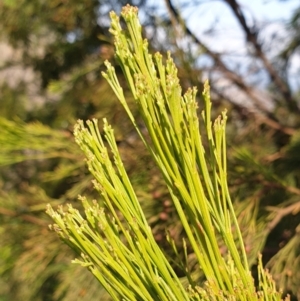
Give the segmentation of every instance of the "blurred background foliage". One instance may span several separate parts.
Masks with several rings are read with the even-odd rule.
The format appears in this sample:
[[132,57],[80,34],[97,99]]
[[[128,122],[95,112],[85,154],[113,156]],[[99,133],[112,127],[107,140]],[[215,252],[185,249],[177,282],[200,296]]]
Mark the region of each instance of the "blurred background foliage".
[[[72,136],[73,126],[77,119],[107,118],[114,127],[117,140],[125,164],[157,240],[172,259],[173,255],[165,237],[166,229],[177,242],[180,250],[182,229],[160,176],[108,85],[100,75],[105,60],[109,59],[115,64],[122,80],[121,71],[114,59],[113,42],[109,34],[109,10],[119,11],[128,1],[87,0],[83,1],[69,0],[5,0],[0,2],[0,103],[0,301],[106,300],[110,300],[87,270],[69,263],[76,255],[48,231],[49,220],[45,213],[46,203],[56,205],[70,203],[79,207],[77,196],[82,194],[99,199],[92,187],[91,178],[86,168],[83,156]],[[212,89],[213,107],[216,113],[225,107],[229,110],[228,137],[228,160],[230,189],[244,237],[246,249],[255,274],[256,254],[262,252],[265,263],[285,292],[300,300],[300,134],[300,81],[295,86],[295,74],[291,74],[291,66],[299,56],[300,7],[295,9],[287,22],[278,20],[284,29],[285,40],[279,35],[266,36],[262,25],[234,0],[219,0],[231,13],[242,33],[245,52],[239,65],[228,61],[229,53],[214,50],[189,24],[189,13],[197,12],[204,4],[214,11],[214,1],[192,1],[186,2],[137,0],[130,3],[139,7],[145,34],[153,51],[171,51],[178,67],[183,89],[193,85],[201,92],[204,79],[209,77]],[[213,25],[209,33],[213,39],[215,32]],[[193,265],[193,254],[189,254],[190,264]],[[201,93],[199,93],[199,105],[201,111]],[[271,45],[281,44],[274,50]],[[196,19],[200,27],[202,18]],[[200,60],[211,63],[201,65]]]

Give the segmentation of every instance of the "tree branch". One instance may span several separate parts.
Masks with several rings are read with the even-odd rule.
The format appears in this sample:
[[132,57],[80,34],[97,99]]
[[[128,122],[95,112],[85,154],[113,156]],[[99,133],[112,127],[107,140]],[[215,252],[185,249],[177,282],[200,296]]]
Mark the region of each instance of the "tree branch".
[[[293,128],[284,126],[278,122],[278,121],[271,118],[266,115],[253,111],[252,111],[248,108],[237,103],[231,100],[230,99],[230,103],[234,106],[232,107],[238,112],[240,116],[248,119],[252,117],[259,123],[264,124],[275,130],[283,133],[289,136],[294,135],[297,131]],[[225,96],[219,91],[214,87],[212,85],[211,90],[220,97],[224,99],[228,99],[229,98]]]
[[282,96],[287,102],[288,106],[291,111],[300,111],[300,110],[292,96],[290,89],[288,85],[280,76],[266,56],[262,48],[261,44],[258,40],[258,33],[257,29],[249,27],[247,23],[244,15],[239,4],[234,0],[222,0],[229,5],[240,24],[246,36],[246,40],[254,47],[256,57],[260,59],[265,67],[269,75],[270,79],[275,85],[278,89]]
[[277,224],[281,221],[282,218],[290,214],[296,215],[296,214],[300,212],[300,201],[297,202],[289,206],[282,208],[275,207],[271,206],[266,207],[267,210],[272,212],[277,213],[273,220],[270,222],[269,223],[267,227],[269,231],[275,228]]
[[[257,119],[266,124],[270,127],[286,134],[291,135],[295,133],[295,129],[281,125],[277,118],[265,108],[262,104],[260,100],[255,94],[252,87],[251,87],[244,82],[240,76],[239,76],[227,67],[222,60],[219,54],[212,51],[197,37],[191,31],[186,25],[184,21],[180,16],[179,12],[174,7],[171,0],[164,0],[171,19],[172,24],[176,29],[176,25],[181,25],[187,35],[198,45],[202,48],[202,50],[212,58],[219,69],[224,75],[224,77],[230,80],[234,84],[247,94],[253,101],[257,107],[262,113],[257,113],[251,112]],[[236,107],[238,112],[247,110],[248,113],[250,113],[249,109],[245,107],[232,102],[232,104]],[[216,92],[216,89],[212,87],[212,89]],[[221,94],[219,92],[216,93]]]
[[47,222],[32,215],[26,214],[21,214],[15,211],[10,210],[5,208],[0,207],[0,213],[1,215],[5,215],[11,217],[20,218],[25,221],[31,223],[41,226],[47,226],[48,223]]

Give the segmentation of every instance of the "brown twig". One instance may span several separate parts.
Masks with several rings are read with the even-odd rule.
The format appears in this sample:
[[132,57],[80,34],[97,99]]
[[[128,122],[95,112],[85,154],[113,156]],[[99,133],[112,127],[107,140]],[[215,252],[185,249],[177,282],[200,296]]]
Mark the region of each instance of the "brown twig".
[[258,30],[254,27],[250,28],[247,23],[245,17],[239,4],[234,0],[222,0],[229,5],[240,24],[245,34],[247,42],[251,44],[255,50],[256,57],[260,59],[265,67],[269,75],[270,79],[275,85],[278,89],[282,96],[287,102],[290,110],[295,111],[299,111],[298,107],[292,96],[290,89],[288,85],[280,76],[271,63],[268,59],[263,50],[261,44],[258,40]]
[[209,49],[207,45],[206,45],[196,36],[194,34],[187,26],[180,16],[179,12],[175,8],[170,0],[165,0],[169,14],[171,13],[170,18],[174,23],[174,19],[177,20],[177,24],[181,25],[186,33],[196,44],[200,46],[203,51],[211,57],[214,61],[216,66],[224,73],[225,77],[231,81],[242,90],[248,94],[253,100],[259,109],[265,113],[266,109],[261,103],[252,90],[252,88],[247,85],[242,79],[242,78],[228,68],[221,59],[220,54],[216,53]]
[[290,214],[296,215],[296,214],[300,212],[300,201],[298,201],[298,202],[286,207],[282,208],[275,207],[271,206],[266,207],[267,210],[276,213],[276,215],[271,222],[270,221],[267,227],[269,231],[275,228],[277,224],[281,221],[282,218]]
[[[261,124],[265,124],[269,126],[271,128],[290,136],[295,134],[296,130],[293,128],[284,126],[277,121],[266,115],[258,112],[253,111],[248,108],[230,100],[230,102],[233,106],[234,108],[239,114],[241,116],[248,119],[253,117],[256,121],[257,123]],[[228,99],[228,97],[226,97],[215,88],[212,85],[211,90],[223,99]]]
[[[244,82],[241,77],[227,67],[222,60],[219,54],[210,50],[199,38],[195,36],[187,26],[180,16],[179,12],[174,7],[171,0],[165,0],[165,4],[170,15],[171,23],[172,21],[173,26],[180,25],[182,26],[188,36],[190,36],[194,42],[200,46],[204,52],[210,56],[215,62],[216,66],[223,72],[224,76],[237,86],[249,96],[253,101],[257,107],[262,113],[252,112],[251,111],[251,115],[261,122],[266,124],[270,127],[288,135],[293,135],[296,131],[292,128],[286,127],[279,123],[275,116],[266,109],[263,105],[260,100],[255,94],[252,87],[251,87]],[[238,112],[242,110],[250,113],[250,109],[237,104],[231,101],[233,105],[234,105]],[[221,92],[217,92],[215,88],[214,90],[218,95]]]
[[21,214],[15,211],[10,210],[2,207],[0,207],[0,214],[3,215],[11,217],[20,218],[25,221],[31,223],[36,224],[40,226],[47,226],[48,223],[47,222],[43,220],[28,214]]

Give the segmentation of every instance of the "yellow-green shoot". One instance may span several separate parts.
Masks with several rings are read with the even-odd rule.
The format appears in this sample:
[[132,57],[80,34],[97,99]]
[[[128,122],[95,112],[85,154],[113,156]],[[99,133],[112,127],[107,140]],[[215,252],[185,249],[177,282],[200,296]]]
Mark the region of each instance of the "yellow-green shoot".
[[[97,120],[87,121],[87,127],[81,120],[76,124],[74,133],[76,141],[83,151],[86,157],[88,168],[95,178],[94,185],[101,195],[104,203],[103,209],[96,200],[90,201],[80,196],[85,212],[84,216],[70,205],[65,211],[62,207],[55,211],[49,205],[47,212],[56,223],[50,226],[64,241],[81,254],[81,258],[73,261],[88,268],[110,294],[113,300],[177,300],[281,300],[281,293],[277,290],[271,277],[262,267],[259,259],[259,286],[255,286],[247,259],[243,242],[229,193],[227,181],[226,137],[225,130],[227,117],[225,110],[213,123],[211,119],[211,105],[208,82],[204,83],[203,104],[196,100],[197,88],[192,88],[183,93],[177,74],[177,69],[170,55],[164,60],[161,53],[149,54],[147,40],[142,38],[142,28],[139,22],[137,7],[124,6],[121,15],[127,27],[122,29],[119,18],[113,11],[111,15],[111,31],[115,40],[115,54],[125,76],[141,117],[147,130],[148,139],[138,125],[129,107],[113,66],[106,61],[107,71],[103,73],[125,110],[162,174],[186,234],[187,239],[197,259],[198,269],[202,271],[206,281],[199,283],[187,269],[185,269],[188,285],[184,285],[176,274],[164,253],[155,240],[123,164],[116,143],[112,128],[104,118],[103,136],[99,130]],[[176,251],[175,242],[169,237],[170,242]],[[220,249],[220,239],[226,251]],[[198,113],[198,105],[203,114]],[[188,262],[180,262],[184,266]]]

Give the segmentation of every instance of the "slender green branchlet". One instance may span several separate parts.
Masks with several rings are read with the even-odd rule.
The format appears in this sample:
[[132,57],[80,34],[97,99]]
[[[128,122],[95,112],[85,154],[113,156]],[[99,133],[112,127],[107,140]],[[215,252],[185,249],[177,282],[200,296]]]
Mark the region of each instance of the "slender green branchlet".
[[[261,259],[259,259],[259,288],[255,286],[247,259],[242,237],[233,207],[227,184],[226,136],[225,132],[227,116],[225,111],[213,122],[211,118],[211,104],[208,81],[204,85],[203,104],[196,99],[197,88],[190,88],[183,94],[177,74],[177,69],[169,52],[164,62],[161,53],[149,54],[147,40],[143,39],[137,8],[128,5],[123,8],[121,15],[126,25],[124,30],[120,24],[119,17],[112,11],[111,16],[111,32],[115,40],[115,53],[133,96],[137,107],[147,129],[148,138],[137,124],[127,102],[114,69],[109,62],[105,62],[107,69],[103,74],[115,93],[162,174],[186,234],[183,241],[185,261],[178,263],[186,273],[187,284],[179,279],[167,258],[155,240],[123,164],[114,136],[113,129],[104,118],[103,135],[99,133],[97,120],[88,121],[86,127],[81,120],[76,124],[74,133],[76,141],[86,156],[87,165],[94,178],[95,189],[99,191],[104,203],[103,209],[97,202],[80,197],[85,211],[84,216],[70,205],[65,209],[61,208],[56,211],[49,206],[47,212],[55,222],[51,227],[64,241],[81,254],[81,258],[73,261],[89,269],[111,296],[113,300],[243,300],[281,300],[281,293],[277,290],[271,277],[262,267]],[[200,282],[188,272],[187,240],[196,258],[198,269],[202,271],[205,280]],[[174,241],[168,236],[169,241],[175,253],[178,252]]]

